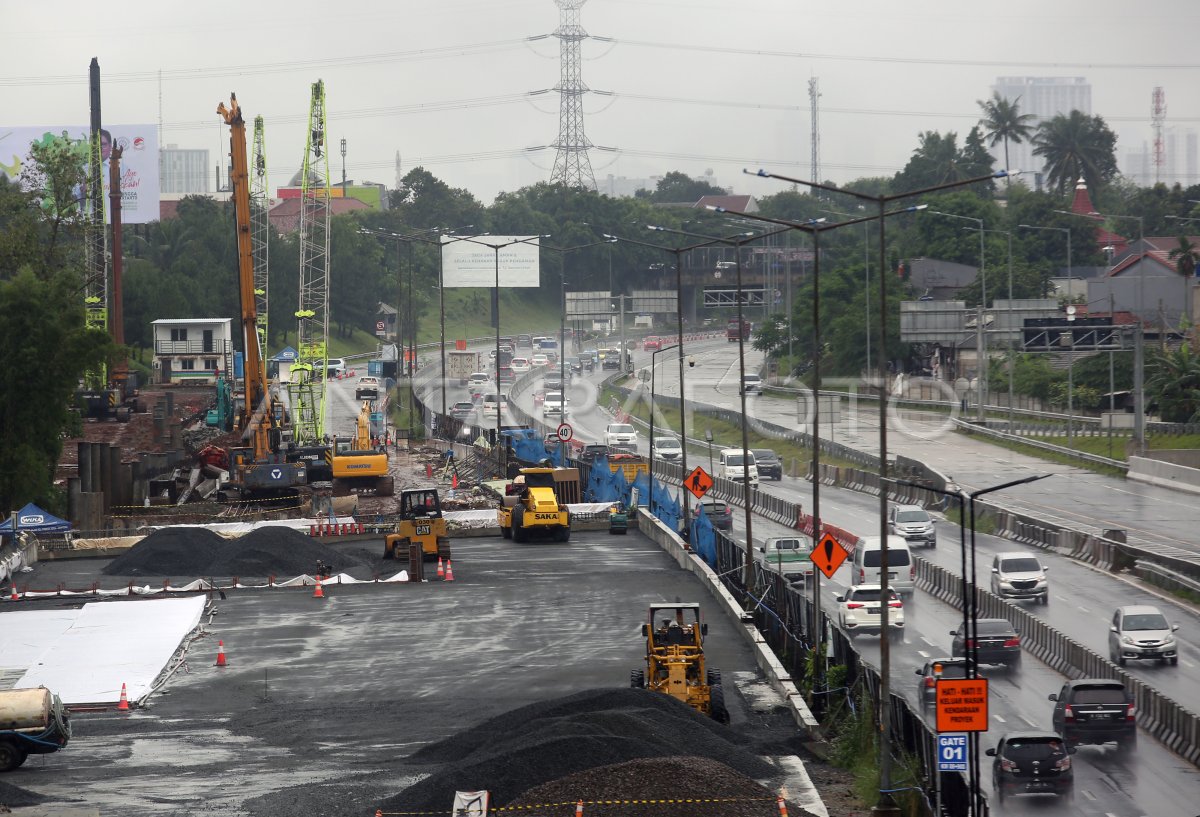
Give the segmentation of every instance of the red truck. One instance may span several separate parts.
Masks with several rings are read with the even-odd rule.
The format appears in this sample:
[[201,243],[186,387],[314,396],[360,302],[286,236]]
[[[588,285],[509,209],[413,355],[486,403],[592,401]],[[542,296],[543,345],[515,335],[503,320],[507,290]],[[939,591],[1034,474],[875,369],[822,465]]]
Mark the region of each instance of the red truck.
[[739,323],[741,328],[740,337],[741,340],[749,340],[751,333],[751,322],[743,320],[740,321],[735,318],[729,320],[727,324],[726,337],[728,342],[737,342],[739,339]]

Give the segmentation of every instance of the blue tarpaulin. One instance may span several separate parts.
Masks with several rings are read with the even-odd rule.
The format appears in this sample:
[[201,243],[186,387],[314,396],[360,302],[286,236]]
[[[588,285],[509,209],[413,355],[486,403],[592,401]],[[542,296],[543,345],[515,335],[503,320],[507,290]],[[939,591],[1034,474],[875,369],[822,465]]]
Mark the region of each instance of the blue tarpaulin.
[[715,530],[707,516],[702,511],[692,517],[691,524],[690,543],[693,550],[700,555],[709,566],[715,569],[717,565],[717,558],[715,540]]

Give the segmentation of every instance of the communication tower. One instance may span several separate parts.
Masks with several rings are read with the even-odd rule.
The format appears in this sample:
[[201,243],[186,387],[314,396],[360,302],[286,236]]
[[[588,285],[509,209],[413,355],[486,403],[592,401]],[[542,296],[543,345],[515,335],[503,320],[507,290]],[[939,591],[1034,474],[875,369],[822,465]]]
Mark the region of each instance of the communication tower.
[[1154,133],[1154,150],[1153,154],[1154,174],[1154,181],[1157,185],[1161,180],[1161,173],[1165,160],[1165,147],[1163,139],[1163,130],[1166,114],[1165,92],[1161,86],[1157,86],[1153,89],[1152,98],[1152,122]]
[[589,90],[581,79],[581,42],[589,37],[580,23],[580,8],[587,0],[554,0],[560,11],[560,23],[554,34],[560,41],[560,82],[555,88],[560,94],[560,117],[558,137],[551,145],[558,149],[550,181],[572,188],[595,190],[596,186],[588,151],[593,144],[586,138],[581,97]]
[[808,91],[810,99],[811,123],[811,171],[810,180],[817,182],[822,182],[820,167],[820,141],[819,118],[819,99],[821,95],[819,91],[819,78],[813,77],[808,81]]

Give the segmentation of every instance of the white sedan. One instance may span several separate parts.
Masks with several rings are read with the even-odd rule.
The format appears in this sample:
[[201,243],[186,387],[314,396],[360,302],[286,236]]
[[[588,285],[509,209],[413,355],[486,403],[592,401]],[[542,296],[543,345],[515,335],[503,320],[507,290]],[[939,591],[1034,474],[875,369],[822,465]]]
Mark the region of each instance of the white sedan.
[[[838,626],[851,636],[859,632],[871,632],[878,633],[881,629],[881,607],[882,589],[879,584],[861,584],[847,589],[845,594],[837,597],[838,611]],[[903,638],[904,614],[903,603],[893,589],[888,587],[889,626],[890,636],[894,641]]]
[[544,354],[539,353],[532,356],[530,363],[532,367],[544,367],[549,365],[549,358]]

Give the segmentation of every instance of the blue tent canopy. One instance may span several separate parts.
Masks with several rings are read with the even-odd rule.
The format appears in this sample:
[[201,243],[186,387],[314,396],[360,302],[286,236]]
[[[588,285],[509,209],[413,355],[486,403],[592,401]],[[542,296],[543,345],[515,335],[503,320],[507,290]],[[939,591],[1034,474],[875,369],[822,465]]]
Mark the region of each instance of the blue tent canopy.
[[[35,533],[65,532],[71,529],[70,523],[53,515],[30,502],[17,513],[17,524],[18,530],[25,530]],[[13,523],[10,516],[0,526],[0,534],[11,533],[13,528]]]

